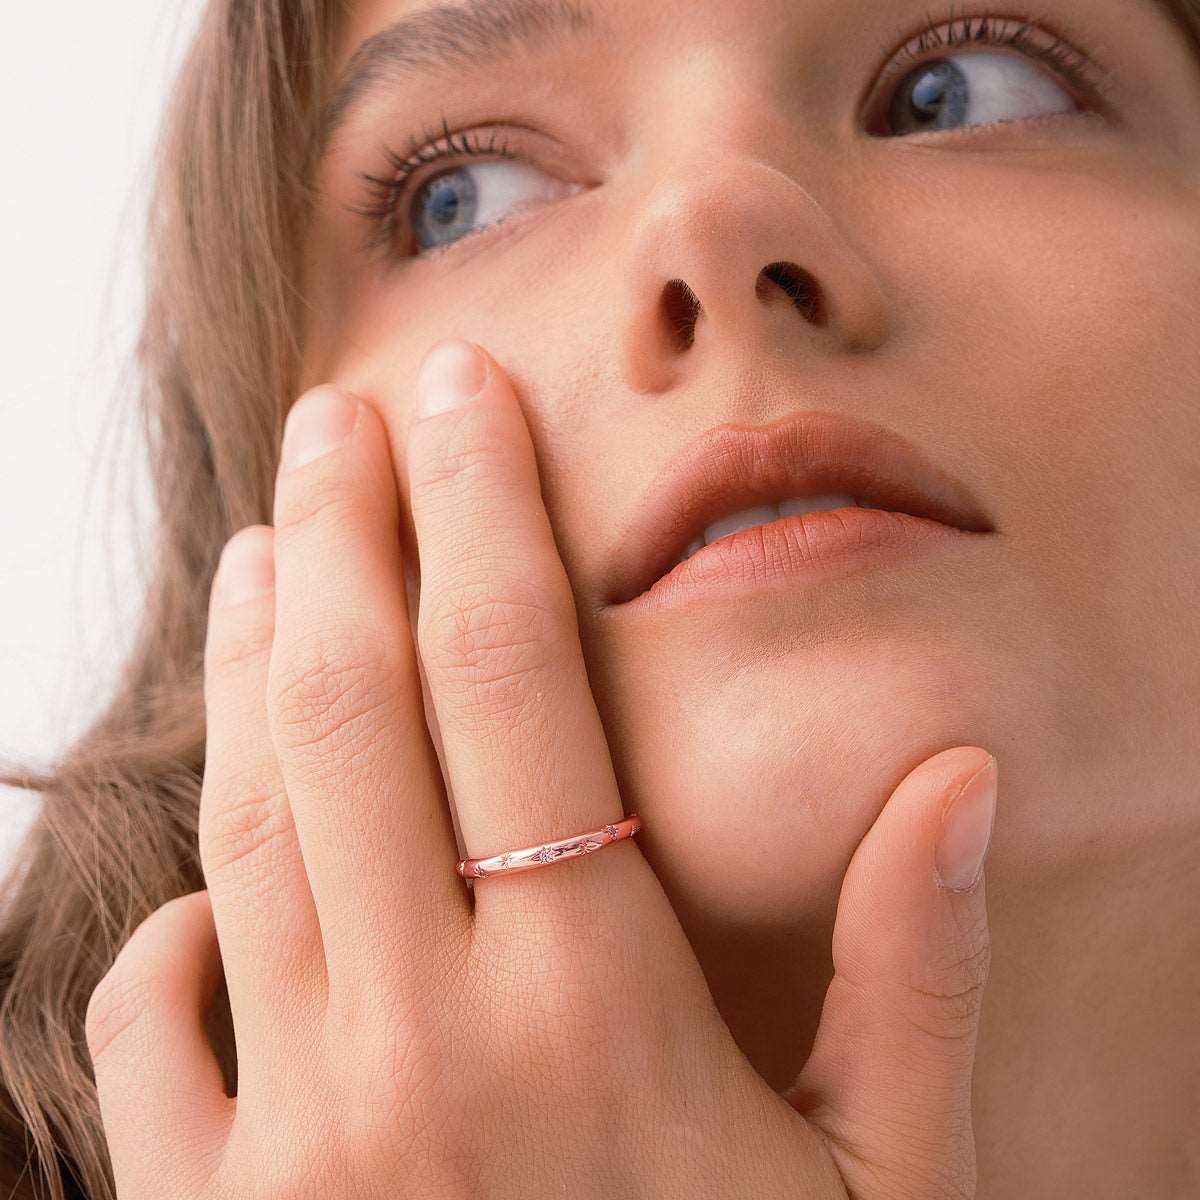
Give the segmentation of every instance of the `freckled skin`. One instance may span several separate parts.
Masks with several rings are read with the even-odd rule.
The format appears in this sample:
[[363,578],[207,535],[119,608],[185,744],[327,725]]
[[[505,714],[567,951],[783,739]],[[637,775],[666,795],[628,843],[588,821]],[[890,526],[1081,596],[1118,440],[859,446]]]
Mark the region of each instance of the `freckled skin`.
[[[1182,1149],[1200,1081],[1194,1034],[1184,1016],[1200,998],[1196,862],[1200,556],[1200,402],[1200,71],[1165,16],[1112,0],[1058,0],[1084,54],[1103,48],[1122,81],[1106,115],[918,138],[869,138],[854,108],[893,50],[925,27],[917,5],[878,24],[875,4],[606,0],[609,37],[537,56],[518,89],[504,72],[377,104],[318,180],[323,198],[305,247],[310,302],[302,386],[331,381],[380,401],[399,463],[417,363],[439,337],[464,336],[485,345],[514,380],[534,439],[548,514],[579,606],[580,638],[626,806],[645,821],[638,838],[687,929],[723,1015],[755,1068],[781,1088],[805,1062],[832,970],[828,948],[840,882],[852,853],[900,778],[937,749],[968,742],[996,753],[1003,781],[987,877],[994,950],[974,1077],[980,1196],[1164,1194],[1198,1166]],[[864,416],[899,432],[974,485],[999,534],[961,553],[634,624],[597,613],[606,552],[668,460],[688,441],[719,423],[765,424],[804,407]],[[364,226],[342,206],[363,201],[355,172],[383,168],[378,144],[402,145],[443,111],[462,130],[517,116],[541,133],[513,149],[552,178],[595,185],[494,236],[383,272],[354,250]],[[755,288],[761,268],[790,261],[813,277],[832,315],[815,325],[779,292]],[[359,43],[410,7],[392,0],[352,4],[333,64],[339,71]],[[691,346],[672,341],[662,300],[670,279],[684,280],[701,304]]]

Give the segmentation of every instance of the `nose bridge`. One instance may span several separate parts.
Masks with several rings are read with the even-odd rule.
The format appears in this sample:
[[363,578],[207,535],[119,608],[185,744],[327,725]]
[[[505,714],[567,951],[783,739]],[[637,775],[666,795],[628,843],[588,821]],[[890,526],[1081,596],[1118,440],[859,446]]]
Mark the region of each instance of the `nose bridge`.
[[768,353],[788,352],[809,339],[823,339],[829,346],[859,351],[877,346],[886,334],[886,305],[878,279],[829,214],[797,177],[757,158],[727,150],[675,162],[643,196],[620,269],[626,281],[626,367],[634,390],[652,390],[666,381],[681,354],[711,356],[723,340]]

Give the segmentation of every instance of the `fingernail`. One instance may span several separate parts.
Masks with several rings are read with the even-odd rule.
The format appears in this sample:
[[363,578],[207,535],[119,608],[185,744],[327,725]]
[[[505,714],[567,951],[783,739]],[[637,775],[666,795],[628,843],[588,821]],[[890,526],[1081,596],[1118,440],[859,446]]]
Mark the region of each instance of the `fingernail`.
[[274,590],[275,582],[272,536],[269,529],[262,527],[249,527],[234,535],[226,544],[219,559],[214,586],[217,602],[226,607],[238,604]]
[[327,385],[321,385],[303,394],[293,405],[287,418],[281,450],[282,469],[288,471],[305,464],[334,449],[345,440],[354,427],[358,414],[358,402],[337,389]]
[[944,815],[935,854],[936,870],[942,887],[957,891],[970,890],[979,878],[990,842],[995,810],[997,786],[997,769],[995,757],[991,757],[986,765],[971,778],[951,803]]
[[444,339],[436,344],[424,359],[418,375],[415,415],[421,419],[459,407],[469,401],[481,391],[487,376],[487,364],[483,355],[473,344],[459,339]]

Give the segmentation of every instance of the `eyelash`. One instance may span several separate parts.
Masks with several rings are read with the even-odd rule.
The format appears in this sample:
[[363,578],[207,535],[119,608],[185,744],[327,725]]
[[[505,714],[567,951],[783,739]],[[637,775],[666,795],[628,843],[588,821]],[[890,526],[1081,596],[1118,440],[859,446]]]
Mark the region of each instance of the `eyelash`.
[[[1099,70],[1094,63],[1049,29],[1051,19],[1047,14],[1019,20],[987,14],[977,17],[964,16],[956,3],[940,20],[926,13],[927,29],[896,51],[881,83],[888,86],[905,75],[910,67],[924,60],[929,50],[968,44],[1013,46],[1036,60],[1047,62],[1066,80],[1079,90],[1105,96],[1112,86],[1111,72]],[[1054,40],[1048,45],[1036,40],[1032,33],[1043,26]]]
[[[350,209],[370,221],[370,232],[362,247],[368,255],[393,246],[400,203],[410,190],[409,181],[423,164],[457,156],[493,156],[512,159],[519,157],[509,149],[507,140],[496,144],[496,134],[494,130],[485,146],[471,131],[458,136],[457,144],[443,113],[442,120],[443,135],[437,139],[422,125],[422,134],[409,137],[409,154],[406,158],[392,148],[384,147],[383,153],[392,172],[387,178],[361,171],[360,176],[367,185],[369,204]],[[421,252],[421,257],[428,258],[453,245],[458,245],[473,235],[468,234],[444,246]]]
[[[1058,36],[1048,45],[1031,37],[1031,30],[1047,24],[1049,17],[1016,20],[992,15],[965,17],[956,4],[940,19],[926,13],[927,28],[895,52],[880,84],[887,87],[901,79],[913,66],[925,60],[930,50],[968,44],[1005,45],[1019,49],[1032,58],[1049,63],[1067,81],[1081,91],[1104,96],[1111,86],[1111,72],[1101,71],[1091,61]],[[382,151],[392,174],[386,177],[360,171],[359,176],[366,185],[368,204],[349,208],[369,221],[369,230],[361,249],[370,256],[380,252],[386,258],[394,244],[401,205],[416,188],[409,183],[424,164],[448,158],[482,156],[517,158],[504,140],[497,144],[494,130],[486,144],[470,131],[455,138],[443,113],[440,139],[422,126],[422,134],[409,137],[407,157],[386,146]],[[494,227],[497,221],[442,246],[419,252],[418,257],[430,258]]]

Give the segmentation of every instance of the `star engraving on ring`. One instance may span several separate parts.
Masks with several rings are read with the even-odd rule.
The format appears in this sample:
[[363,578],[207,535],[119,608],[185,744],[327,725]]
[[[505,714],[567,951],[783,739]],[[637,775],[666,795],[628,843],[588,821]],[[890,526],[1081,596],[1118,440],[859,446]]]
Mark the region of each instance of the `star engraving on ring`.
[[534,856],[534,860],[544,863],[548,863],[554,860],[556,856],[552,848],[543,845]]
[[611,824],[606,824],[603,828],[603,832],[607,833],[610,839],[615,840],[618,836],[618,830],[616,826]]

